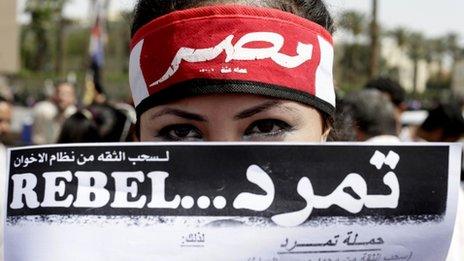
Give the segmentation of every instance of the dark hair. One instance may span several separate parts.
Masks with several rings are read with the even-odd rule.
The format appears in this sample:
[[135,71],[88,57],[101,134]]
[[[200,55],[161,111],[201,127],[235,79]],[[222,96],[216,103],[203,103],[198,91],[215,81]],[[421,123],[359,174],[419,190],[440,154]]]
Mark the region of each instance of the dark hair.
[[439,104],[437,107],[429,111],[429,115],[419,128],[427,132],[431,132],[442,128],[443,132],[442,141],[447,141],[450,139],[455,140],[459,139],[460,136],[464,134],[464,119],[461,112],[459,106],[452,104]]
[[378,77],[380,78],[373,79],[366,83],[365,88],[368,89],[375,89],[380,91],[389,95],[391,100],[395,106],[399,106],[404,102],[405,98],[405,92],[401,85],[398,82],[386,77]]
[[332,34],[335,30],[334,21],[322,0],[169,0],[139,0],[135,10],[131,31],[132,37],[136,32],[136,31],[149,22],[154,19],[174,11],[213,4],[224,3],[230,3],[245,4],[263,7],[273,8],[292,13],[312,21],[322,26]]
[[332,127],[333,128],[329,134],[327,141],[357,141],[355,126],[355,121],[353,118],[353,114],[352,107],[346,102],[337,95],[336,105],[337,104],[336,110],[334,116]]
[[351,117],[355,126],[368,138],[370,138],[381,135],[390,135],[397,136],[397,128],[395,116],[394,106],[389,99],[378,90],[364,90],[350,94],[344,99],[343,106],[343,113],[344,117]]
[[129,131],[132,123],[127,115],[120,110],[111,105],[107,104],[95,104],[88,108],[88,109],[92,114],[95,121],[98,127],[103,142],[113,142],[128,141],[129,135]]
[[57,143],[74,143],[93,142],[97,142],[101,141],[97,126],[94,121],[83,112],[79,111],[69,117],[63,124],[62,129],[58,138]]
[[132,124],[129,117],[121,111],[110,105],[106,104],[102,104],[98,105],[92,105],[85,109],[74,114],[64,122],[60,135],[57,142],[62,143],[91,142],[111,142],[132,141],[131,132],[130,134]]
[[8,103],[10,103],[7,99],[0,95],[0,103],[3,102],[10,104]]

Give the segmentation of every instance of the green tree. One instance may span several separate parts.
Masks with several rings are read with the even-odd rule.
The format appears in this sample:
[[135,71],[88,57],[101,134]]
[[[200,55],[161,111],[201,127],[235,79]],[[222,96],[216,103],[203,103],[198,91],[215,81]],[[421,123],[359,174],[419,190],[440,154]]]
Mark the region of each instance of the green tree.
[[380,31],[378,21],[378,0],[372,0],[372,13],[370,31],[370,54],[369,65],[370,63],[369,70],[369,77],[372,78],[378,75],[379,71],[380,63]]
[[64,42],[64,36],[66,28],[71,22],[71,21],[65,18],[63,14],[63,10],[65,5],[69,0],[54,0],[54,7],[53,11],[54,13],[55,21],[56,45],[55,67],[55,71],[57,74],[61,74],[63,70],[64,54],[63,44]]
[[339,46],[338,54],[340,58],[338,60],[337,67],[339,82],[347,89],[351,89],[356,88],[363,84],[367,79],[369,55],[369,49],[365,44],[361,42],[361,36],[365,35],[366,31],[366,19],[365,15],[356,11],[349,10],[341,14],[339,21],[339,27],[350,35],[354,42],[348,42]]
[[427,58],[430,62],[434,62],[438,63],[439,67],[439,72],[440,76],[443,72],[443,62],[447,49],[446,43],[446,39],[445,39],[441,37],[436,37],[438,38],[429,39],[427,42],[427,55],[426,53]]
[[419,61],[426,58],[426,53],[427,55],[426,48],[425,39],[422,33],[416,32],[411,32],[408,37],[409,48],[409,55],[412,60],[414,65],[413,78],[413,93],[415,94],[417,93],[418,83],[418,69]]
[[460,53],[459,39],[459,35],[455,33],[450,33],[445,36],[446,46],[447,52],[450,54],[454,61],[456,61],[459,59]]
[[403,27],[399,27],[394,29],[387,33],[396,41],[396,42],[398,46],[402,49],[404,49],[408,44],[409,31],[405,28]]
[[355,41],[359,43],[359,37],[364,33],[366,29],[365,24],[366,26],[366,20],[365,15],[356,11],[351,10],[343,13],[342,13],[339,21],[339,25],[341,29],[347,32],[352,36]]
[[[51,57],[55,57],[55,69],[59,69],[61,65],[63,30],[63,18],[62,13],[64,6],[68,0],[27,0],[25,12],[29,14],[31,18],[30,24],[25,29],[22,42],[27,44],[24,48],[30,48],[24,51],[31,54],[27,57],[32,61],[26,61],[27,68],[36,71],[40,71],[50,66]],[[34,44],[27,43],[23,40],[31,40]],[[54,36],[50,33],[54,31],[57,33]],[[57,40],[54,43],[53,39]]]
[[31,47],[31,62],[25,64],[29,64],[31,70],[36,71],[41,70],[45,65],[47,56],[49,55],[49,43],[47,33],[51,25],[51,21],[53,16],[50,6],[46,0],[46,3],[41,3],[44,1],[34,0],[28,0],[26,7],[26,12],[30,14],[31,20],[28,30],[31,36],[31,40],[36,44]]

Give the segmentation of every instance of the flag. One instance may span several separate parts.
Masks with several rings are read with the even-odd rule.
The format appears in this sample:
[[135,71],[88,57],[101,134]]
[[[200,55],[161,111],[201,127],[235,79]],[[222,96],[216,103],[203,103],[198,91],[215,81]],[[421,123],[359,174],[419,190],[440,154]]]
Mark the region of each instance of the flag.
[[[96,94],[104,94],[104,89],[101,80],[101,71],[104,65],[105,55],[105,44],[107,35],[105,29],[106,19],[106,15],[108,8],[109,0],[93,0],[94,4],[93,23],[91,30],[89,48],[90,61],[89,74],[92,77],[86,77],[91,80],[91,82],[87,82],[85,86],[93,85],[93,90],[89,92],[93,94],[89,96],[93,96]],[[87,92],[90,89],[87,86],[86,91],[87,100],[89,95]],[[93,101],[93,97],[89,99]],[[86,104],[90,101],[85,101]]]

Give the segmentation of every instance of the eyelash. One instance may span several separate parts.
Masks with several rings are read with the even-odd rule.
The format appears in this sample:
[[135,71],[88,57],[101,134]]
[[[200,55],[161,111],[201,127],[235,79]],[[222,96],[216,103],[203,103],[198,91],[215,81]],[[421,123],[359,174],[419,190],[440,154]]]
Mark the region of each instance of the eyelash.
[[[254,122],[245,130],[244,135],[246,140],[252,139],[258,137],[263,137],[265,138],[281,136],[285,134],[294,130],[294,127],[287,123],[281,120],[273,119],[264,119],[262,120],[258,120]],[[169,125],[161,129],[155,136],[160,139],[167,141],[196,141],[203,140],[203,136],[200,130],[193,125],[189,124],[172,124],[174,125]],[[184,137],[180,137],[174,133],[170,132],[185,131],[187,132]],[[271,127],[271,130],[267,131],[258,129],[261,127]],[[267,126],[263,126],[262,124],[268,124]],[[274,130],[277,126],[278,130]],[[193,136],[189,135],[193,132]]]
[[202,139],[202,135],[200,130],[194,126],[190,124],[172,124],[174,125],[169,125],[161,129],[156,136],[158,138],[168,141],[185,141],[189,139],[190,138],[181,137],[177,137],[173,136],[170,132],[174,131],[174,132],[179,130],[182,128],[186,128],[183,130],[187,129],[189,131],[188,135],[192,130],[196,132],[194,137],[190,137],[200,140]]
[[[252,123],[246,130],[244,136],[249,137],[255,135],[269,137],[279,136],[291,131],[294,129],[291,125],[281,120],[273,119],[266,119],[262,120],[259,120]],[[253,129],[258,128],[259,128],[259,124],[271,124],[272,129],[274,129],[277,125],[278,129],[277,130],[266,132],[262,132],[262,130],[257,130],[260,132],[253,132]],[[271,126],[266,126],[269,127]]]

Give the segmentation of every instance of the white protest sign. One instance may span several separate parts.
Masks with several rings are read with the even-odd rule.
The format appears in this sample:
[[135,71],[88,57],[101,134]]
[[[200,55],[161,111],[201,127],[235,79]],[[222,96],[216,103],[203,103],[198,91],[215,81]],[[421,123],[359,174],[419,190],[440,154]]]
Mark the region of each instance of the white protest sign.
[[460,170],[461,147],[456,144],[411,144],[392,146],[361,144],[329,144],[325,145],[272,143],[128,143],[124,144],[68,144],[64,146],[49,146],[20,148],[9,151],[9,176],[5,238],[6,260],[62,261],[61,260],[290,260],[336,261],[445,260],[448,251],[455,219]]

